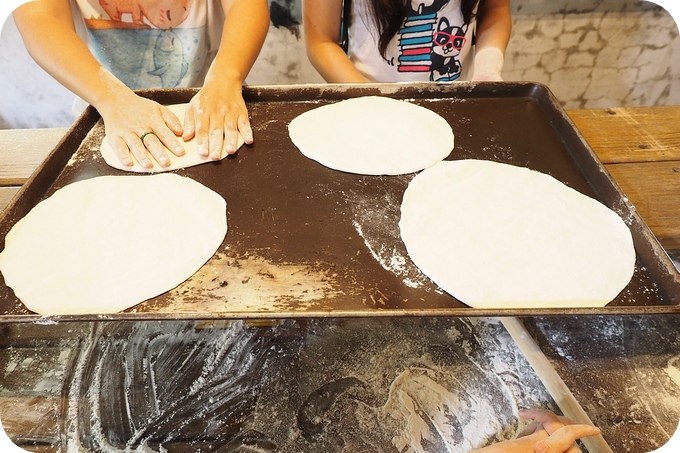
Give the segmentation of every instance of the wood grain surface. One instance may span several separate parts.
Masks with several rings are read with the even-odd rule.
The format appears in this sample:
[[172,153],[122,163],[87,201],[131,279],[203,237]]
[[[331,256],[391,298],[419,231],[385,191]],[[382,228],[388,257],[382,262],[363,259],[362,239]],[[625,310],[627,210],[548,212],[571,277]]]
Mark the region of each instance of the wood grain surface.
[[2,163],[0,167],[0,187],[22,185],[42,162],[67,132],[66,128],[52,128],[48,129],[27,129],[5,130],[0,131],[0,159]]
[[610,109],[578,110],[569,111],[568,114],[611,175],[639,212],[664,247],[669,250],[680,249],[680,127],[680,107],[665,107],[618,108]]
[[662,161],[664,162],[627,163],[607,165],[607,169],[625,193],[662,244],[667,249],[680,249],[680,161]]
[[680,106],[662,107],[618,108],[568,111],[568,114],[582,134],[593,148],[602,162],[606,164],[670,161],[680,161]]

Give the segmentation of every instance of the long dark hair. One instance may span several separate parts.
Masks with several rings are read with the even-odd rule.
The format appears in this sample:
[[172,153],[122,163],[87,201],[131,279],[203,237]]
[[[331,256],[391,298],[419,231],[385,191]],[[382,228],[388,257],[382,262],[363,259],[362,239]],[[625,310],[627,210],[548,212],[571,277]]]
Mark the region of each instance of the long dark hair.
[[[396,34],[401,27],[407,14],[410,9],[411,0],[369,0],[369,10],[371,14],[379,36],[378,46],[381,55],[386,56],[388,44]],[[461,8],[465,24],[469,24],[472,20],[475,7],[483,0],[461,0]],[[344,0],[348,3],[353,0]],[[445,0],[445,5],[450,0]]]

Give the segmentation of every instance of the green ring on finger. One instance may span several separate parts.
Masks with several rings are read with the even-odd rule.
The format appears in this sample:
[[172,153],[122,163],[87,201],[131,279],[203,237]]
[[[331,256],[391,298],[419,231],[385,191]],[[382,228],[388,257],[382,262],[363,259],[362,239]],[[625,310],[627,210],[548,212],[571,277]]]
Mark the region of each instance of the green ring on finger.
[[144,138],[148,135],[154,135],[156,134],[152,131],[148,131],[148,132],[143,133],[140,137],[141,142],[144,144]]

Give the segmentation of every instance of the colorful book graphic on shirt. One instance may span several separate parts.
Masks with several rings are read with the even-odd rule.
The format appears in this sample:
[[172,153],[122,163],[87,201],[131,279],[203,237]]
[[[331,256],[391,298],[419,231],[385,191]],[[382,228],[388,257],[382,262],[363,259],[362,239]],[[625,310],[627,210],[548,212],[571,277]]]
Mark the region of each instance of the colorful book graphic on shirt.
[[399,31],[398,48],[399,46],[398,69],[399,72],[429,72],[431,69],[431,52],[433,44],[433,35],[437,18],[437,14],[431,14],[407,16],[405,21],[402,27]]

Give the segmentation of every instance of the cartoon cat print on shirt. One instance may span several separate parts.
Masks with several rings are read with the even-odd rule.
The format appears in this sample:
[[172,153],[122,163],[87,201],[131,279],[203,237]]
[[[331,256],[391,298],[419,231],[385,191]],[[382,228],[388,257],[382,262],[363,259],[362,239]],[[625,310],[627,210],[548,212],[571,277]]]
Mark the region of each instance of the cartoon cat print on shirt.
[[398,72],[430,72],[430,81],[449,81],[456,80],[460,75],[462,70],[458,57],[465,41],[466,24],[463,28],[451,25],[446,17],[438,18],[438,13],[448,4],[450,0],[412,0],[405,20],[401,28],[398,32]]
[[442,17],[438,23],[437,30],[434,34],[434,44],[431,56],[432,64],[432,71],[430,77],[430,81],[452,81],[459,78],[462,70],[458,57],[466,41],[465,35],[467,28],[467,24],[463,28],[451,25],[446,17]]
[[100,5],[112,20],[121,22],[123,14],[130,14],[132,18],[132,23],[140,25],[145,24],[144,18],[156,28],[165,29],[169,29],[175,27],[183,22],[187,16],[192,4],[196,0],[99,0]]

